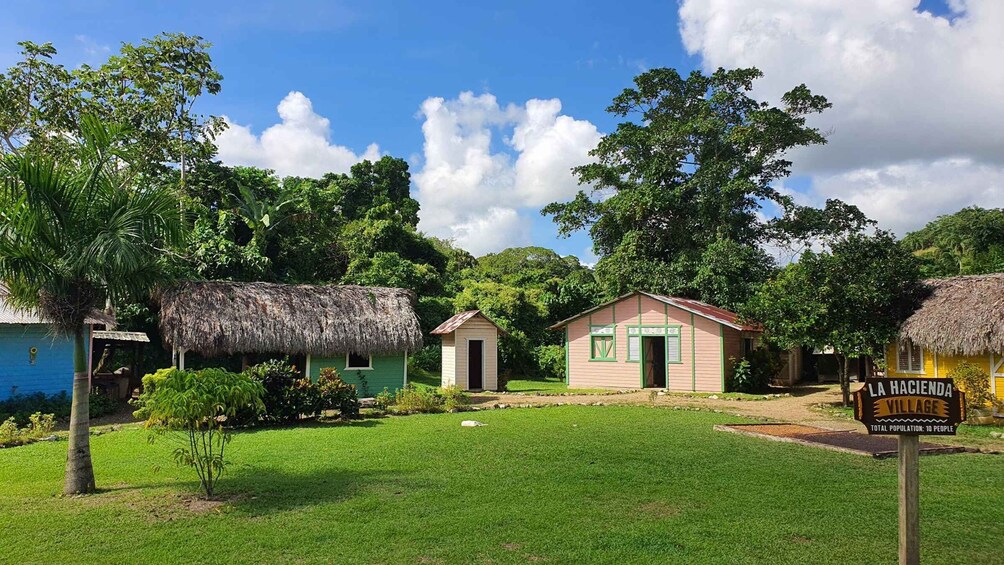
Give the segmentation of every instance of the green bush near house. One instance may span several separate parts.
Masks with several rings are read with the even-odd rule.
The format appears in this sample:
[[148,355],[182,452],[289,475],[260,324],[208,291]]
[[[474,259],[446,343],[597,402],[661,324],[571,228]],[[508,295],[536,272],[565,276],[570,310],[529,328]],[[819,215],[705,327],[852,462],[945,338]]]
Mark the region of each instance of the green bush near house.
[[967,414],[971,422],[989,408],[996,399],[991,391],[989,374],[975,364],[966,361],[962,361],[948,373],[948,377],[953,379],[957,387],[964,391]]
[[392,394],[385,390],[377,396],[377,404],[400,414],[451,412],[458,411],[470,404],[470,396],[458,387],[452,386],[443,388],[419,387],[410,384]]
[[340,376],[336,369],[328,367],[321,369],[316,387],[320,396],[320,410],[337,410],[341,418],[345,420],[359,418],[360,403],[355,387],[346,383]]
[[538,370],[538,375],[544,379],[550,379],[565,380],[566,374],[566,361],[565,346],[561,345],[543,345],[534,348],[534,357]]
[[771,381],[781,368],[782,364],[779,352],[767,347],[759,347],[748,353],[741,359],[730,358],[731,362],[735,363],[733,374],[727,390],[731,392],[752,393],[759,393],[768,389]]
[[[36,413],[51,414],[55,420],[65,420],[69,418],[71,405],[71,398],[65,391],[50,395],[41,392],[24,395],[16,395],[0,402],[0,420],[13,418],[18,426],[23,427],[29,425],[31,415]],[[89,402],[89,418],[95,418],[111,414],[118,410],[120,403],[116,400],[96,390],[90,393]]]

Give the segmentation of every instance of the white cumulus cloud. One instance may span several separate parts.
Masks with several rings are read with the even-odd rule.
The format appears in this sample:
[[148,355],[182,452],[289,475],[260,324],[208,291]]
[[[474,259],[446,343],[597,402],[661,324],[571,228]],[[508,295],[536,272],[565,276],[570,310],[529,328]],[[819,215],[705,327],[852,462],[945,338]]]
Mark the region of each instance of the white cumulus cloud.
[[280,176],[292,175],[310,177],[319,177],[328,172],[346,173],[352,165],[365,159],[375,160],[381,157],[378,145],[374,143],[369,145],[362,154],[357,154],[350,148],[332,143],[330,123],[328,119],[316,113],[309,98],[300,92],[292,91],[276,106],[281,122],[267,128],[257,137],[249,126],[236,124],[224,115],[228,128],[217,137],[218,154],[221,161],[229,165],[245,165],[273,169]]
[[579,188],[571,167],[589,162],[588,152],[596,146],[601,135],[592,123],[560,114],[561,100],[529,100],[523,105],[500,105],[494,95],[463,92],[456,99],[429,98],[421,104],[420,114],[423,118],[424,165],[414,177],[421,208],[421,229],[433,235],[452,239],[460,246],[477,255],[530,242],[530,214],[536,214],[540,205],[572,197]]
[[1004,3],[997,0],[954,0],[948,4],[952,17],[937,16],[919,9],[919,0],[685,0],[679,9],[681,33],[686,50],[701,57],[703,68],[758,66],[766,75],[757,84],[757,95],[776,102],[783,92],[802,82],[831,101],[834,107],[811,121],[828,135],[828,145],[793,151],[796,173],[812,175],[815,198],[840,197],[859,205],[863,211],[899,233],[918,228],[939,213],[949,213],[965,205],[998,206],[1004,170],[1004,64]]

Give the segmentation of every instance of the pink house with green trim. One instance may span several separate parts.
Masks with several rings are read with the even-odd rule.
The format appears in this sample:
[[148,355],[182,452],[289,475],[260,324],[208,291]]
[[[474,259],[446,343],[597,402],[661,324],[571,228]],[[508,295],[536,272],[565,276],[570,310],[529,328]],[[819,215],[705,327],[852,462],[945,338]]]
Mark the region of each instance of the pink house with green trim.
[[665,389],[672,391],[726,392],[736,361],[756,345],[761,331],[756,327],[741,323],[737,314],[699,301],[638,291],[623,296],[553,325],[550,329],[565,331],[566,380],[570,388]]

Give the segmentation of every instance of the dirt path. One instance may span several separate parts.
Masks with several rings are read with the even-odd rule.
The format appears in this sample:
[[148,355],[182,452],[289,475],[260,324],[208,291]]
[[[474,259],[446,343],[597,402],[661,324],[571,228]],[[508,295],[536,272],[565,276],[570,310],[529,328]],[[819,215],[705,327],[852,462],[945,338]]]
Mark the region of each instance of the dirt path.
[[812,407],[819,404],[840,403],[840,391],[838,385],[812,385],[787,389],[780,391],[791,395],[767,400],[744,400],[691,396],[681,393],[669,393],[653,397],[651,391],[639,391],[611,394],[553,395],[548,396],[516,393],[492,394],[474,394],[471,401],[474,405],[486,408],[501,405],[559,405],[563,404],[648,405],[716,410],[731,414],[811,425],[834,430],[854,430],[863,431],[863,427],[854,420],[835,416]]

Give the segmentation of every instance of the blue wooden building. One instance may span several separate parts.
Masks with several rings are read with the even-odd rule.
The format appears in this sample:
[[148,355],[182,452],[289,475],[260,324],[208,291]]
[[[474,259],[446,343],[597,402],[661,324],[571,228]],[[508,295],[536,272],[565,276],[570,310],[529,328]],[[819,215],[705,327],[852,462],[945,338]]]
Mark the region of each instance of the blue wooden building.
[[[54,334],[50,326],[39,318],[36,313],[16,311],[7,303],[5,291],[0,287],[0,401],[15,395],[38,393],[56,394],[62,391],[71,392],[73,373],[73,344],[71,338]],[[88,357],[92,349],[92,337],[94,330],[114,324],[114,317],[95,312],[87,321],[87,331]]]

